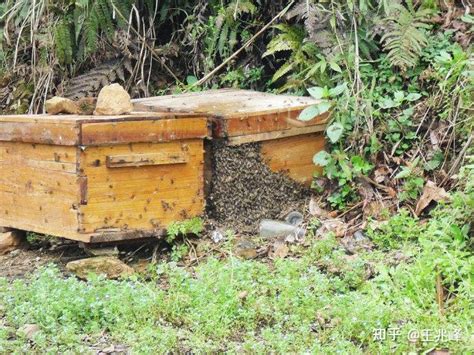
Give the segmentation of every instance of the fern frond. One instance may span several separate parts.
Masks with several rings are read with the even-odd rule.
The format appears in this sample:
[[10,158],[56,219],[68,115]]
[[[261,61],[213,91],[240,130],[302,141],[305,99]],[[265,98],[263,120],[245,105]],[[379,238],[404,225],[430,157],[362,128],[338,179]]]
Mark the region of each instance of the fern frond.
[[289,61],[285,63],[274,73],[274,74],[271,80],[272,83],[276,81],[288,73],[294,68],[295,62],[291,62]]
[[226,8],[226,17],[230,20],[234,19],[234,20],[243,14],[248,14],[252,15],[256,12],[257,8],[253,3],[252,1],[248,0],[236,0],[229,3]]
[[301,51],[305,54],[310,57],[315,57],[318,53],[318,49],[316,45],[314,43],[310,42],[305,42],[301,48]]
[[108,38],[113,38],[114,28],[112,17],[113,7],[111,10],[111,6],[108,2],[108,0],[97,0],[93,9],[98,19],[100,27],[106,34]]
[[222,28],[219,38],[218,47],[218,51],[221,57],[224,57],[226,54],[226,50],[228,43],[229,26],[227,22],[225,22]]
[[83,27],[82,39],[81,43],[82,51],[82,56],[85,57],[90,54],[94,53],[97,49],[98,40],[99,24],[99,19],[97,15],[97,11],[95,9],[96,6],[93,6],[89,14],[85,20]]
[[233,49],[237,44],[238,43],[237,38],[237,31],[234,29],[230,31],[229,38],[229,45],[231,52]]
[[284,24],[280,24],[280,25],[273,26],[281,31],[281,33],[271,40],[267,47],[267,51],[263,53],[263,57],[275,54],[282,51],[297,51],[301,49],[304,39],[304,30],[298,27]]
[[428,44],[428,37],[425,31],[431,27],[426,23],[430,10],[419,10],[415,12],[412,7],[410,10],[399,4],[394,4],[392,7],[392,15],[385,20],[386,24],[387,32],[382,36],[381,41],[389,59],[392,65],[398,67],[404,71],[416,65],[423,49]]
[[71,39],[71,35],[70,28],[69,24],[65,18],[57,23],[55,30],[55,51],[58,59],[60,63],[67,64],[71,64],[73,56],[73,43]]

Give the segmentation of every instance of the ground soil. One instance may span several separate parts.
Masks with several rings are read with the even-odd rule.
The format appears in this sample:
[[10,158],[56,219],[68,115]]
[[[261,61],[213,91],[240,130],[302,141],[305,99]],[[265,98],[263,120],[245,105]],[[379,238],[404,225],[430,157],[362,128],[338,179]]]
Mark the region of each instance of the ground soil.
[[46,242],[44,246],[32,245],[28,245],[13,251],[5,255],[0,255],[0,277],[4,277],[10,279],[22,278],[32,273],[40,267],[53,263],[57,265],[64,272],[66,263],[73,260],[79,259],[85,256],[83,250],[79,247],[77,243],[68,243],[65,245],[55,246],[57,245],[46,245]]
[[[154,239],[147,239],[117,243],[101,244],[85,247],[78,242],[73,241],[61,238],[49,237],[36,235],[36,241],[32,243],[26,243],[11,252],[4,255],[0,255],[0,278],[6,278],[10,280],[27,277],[35,272],[39,268],[50,264],[54,264],[66,275],[73,275],[66,268],[66,264],[72,261],[95,256],[117,256],[128,264],[135,268],[137,272],[146,270],[152,259],[156,257],[158,262],[161,258],[166,258],[169,253],[169,245],[160,240]],[[155,250],[157,255],[154,255]]]

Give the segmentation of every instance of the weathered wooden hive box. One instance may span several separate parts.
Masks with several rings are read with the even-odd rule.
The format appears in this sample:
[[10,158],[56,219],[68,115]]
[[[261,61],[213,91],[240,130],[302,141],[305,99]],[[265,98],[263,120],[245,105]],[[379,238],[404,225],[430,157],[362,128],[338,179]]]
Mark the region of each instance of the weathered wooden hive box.
[[310,97],[280,95],[244,90],[224,89],[193,93],[164,96],[133,100],[136,111],[186,113],[200,114],[208,116],[212,124],[212,137],[216,139],[224,137],[228,145],[235,146],[255,142],[261,142],[262,153],[272,170],[285,172],[296,181],[306,184],[311,183],[315,169],[313,161],[314,154],[324,148],[325,140],[322,133],[325,129],[329,113],[322,114],[307,122],[302,122],[297,119],[303,109],[320,102]]
[[[263,217],[277,217],[286,202],[296,201],[305,195],[297,185],[307,187],[311,184],[316,168],[313,162],[313,155],[324,148],[325,142],[323,134],[329,113],[323,114],[307,122],[298,121],[298,117],[302,110],[319,102],[313,98],[271,94],[243,90],[223,89],[134,100],[135,110],[151,112],[163,112],[203,114],[209,117],[212,129],[212,142],[206,145],[206,163],[205,170],[207,203],[211,210],[211,215],[230,223],[237,220],[250,224]],[[283,180],[268,171],[287,176],[291,181]],[[280,201],[282,207],[276,206]],[[262,169],[260,162],[264,164]]]
[[26,116],[0,116],[0,226],[32,231],[82,241],[87,243],[139,238],[161,232],[170,222],[201,215],[204,209],[203,186],[203,139],[208,133],[207,118],[190,115],[158,114],[135,114],[124,116],[50,116],[46,115]]

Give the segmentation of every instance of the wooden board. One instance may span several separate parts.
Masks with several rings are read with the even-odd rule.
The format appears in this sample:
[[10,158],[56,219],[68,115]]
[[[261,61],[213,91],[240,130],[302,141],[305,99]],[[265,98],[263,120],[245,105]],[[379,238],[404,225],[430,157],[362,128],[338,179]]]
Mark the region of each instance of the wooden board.
[[136,167],[149,166],[163,165],[178,164],[182,164],[187,163],[188,159],[187,154],[177,151],[179,152],[168,152],[146,153],[142,153],[138,154],[134,153],[123,155],[108,155],[106,158],[106,166],[109,168]]
[[266,132],[256,134],[236,136],[237,137],[229,137],[227,140],[229,146],[237,145],[255,142],[259,142],[278,139],[289,137],[309,134],[319,132],[323,132],[326,127],[325,123],[320,125],[317,125],[305,127],[301,127],[278,131]]
[[0,141],[5,141],[67,146],[99,144],[112,144],[142,142],[157,142],[193,138],[201,138],[207,136],[209,132],[206,119],[192,114],[148,113],[135,113],[130,115],[114,116],[47,115],[18,115],[0,116]]
[[283,172],[289,176],[294,180],[307,185],[310,185],[313,178],[313,174],[317,171],[322,171],[313,162],[313,155],[324,149],[325,141],[324,136],[320,133],[313,133],[311,134],[301,135],[278,139],[265,141],[261,143],[261,151],[263,158],[271,169],[276,172]]
[[[80,161],[80,172],[87,177],[87,203],[80,206],[80,228],[82,233],[96,233],[100,231],[154,230],[164,228],[171,222],[196,216],[202,214],[204,207],[203,184],[203,139],[186,140],[162,143],[142,143],[110,146],[88,147],[81,152]],[[116,156],[145,155],[181,155],[186,162],[176,162],[163,165],[125,166],[118,168],[107,168],[107,157]]]
[[209,135],[207,120],[202,118],[170,119],[157,119],[137,120],[117,122],[83,123],[81,131],[81,145],[104,145],[130,143],[151,142],[163,142],[195,138],[203,138]]
[[0,141],[7,141],[31,143],[60,145],[73,146],[78,144],[79,136],[79,125],[72,123],[46,122],[33,121],[35,122],[16,122],[13,120],[8,120],[0,115]]
[[203,114],[211,117],[213,138],[231,137],[290,129],[294,127],[303,127],[315,125],[319,125],[328,119],[329,113],[323,114],[306,123],[296,120],[299,114],[304,108],[321,102],[310,97],[303,97],[284,95],[278,95],[244,90],[222,89],[194,93],[164,96],[133,100],[135,110],[154,112],[163,112]]
[[77,188],[78,180],[75,163],[77,148],[64,146],[37,145],[9,142],[0,142],[0,225],[14,228],[67,237],[81,240],[82,237],[78,235],[78,211],[79,189]]
[[212,90],[184,94],[170,95],[132,100],[135,110],[140,110],[154,112],[192,113],[219,116],[228,118],[233,117],[243,117],[247,115],[270,113],[281,111],[285,111],[300,110],[305,107],[320,102],[310,97],[303,97],[284,95],[277,95],[266,93],[247,90],[224,89]]

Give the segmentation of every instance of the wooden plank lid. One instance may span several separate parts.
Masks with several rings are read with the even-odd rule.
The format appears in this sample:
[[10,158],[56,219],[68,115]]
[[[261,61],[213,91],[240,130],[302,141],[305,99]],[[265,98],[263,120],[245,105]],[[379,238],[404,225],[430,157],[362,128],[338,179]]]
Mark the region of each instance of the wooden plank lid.
[[207,120],[203,115],[171,113],[136,112],[129,115],[109,116],[55,115],[14,115],[0,116],[0,141],[7,141],[70,146],[79,145],[102,145],[126,143],[151,142],[159,142],[195,138],[203,138],[209,135]]
[[213,137],[230,137],[259,134],[269,132],[287,130],[297,127],[320,126],[325,123],[329,115],[328,113],[320,115],[308,122],[297,121],[298,114],[306,107],[319,103],[320,101],[310,97],[279,95],[246,90],[228,89],[222,89],[199,92],[164,96],[133,100],[135,110],[151,112],[164,112],[201,114],[209,116],[213,124]]

